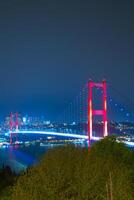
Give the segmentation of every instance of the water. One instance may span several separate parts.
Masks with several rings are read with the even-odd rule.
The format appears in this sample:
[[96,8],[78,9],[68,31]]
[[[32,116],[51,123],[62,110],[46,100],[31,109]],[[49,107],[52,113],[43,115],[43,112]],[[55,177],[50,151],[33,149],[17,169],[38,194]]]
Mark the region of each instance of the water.
[[[75,141],[69,142],[61,141],[61,137],[59,141],[54,142],[54,141],[50,143],[51,142],[42,142],[41,140],[45,138],[40,138],[40,136],[34,134],[34,136],[31,135],[30,138],[26,138],[27,142],[28,141],[27,139],[31,140],[30,143],[31,144],[26,143],[21,145],[11,146],[3,148],[4,147],[0,148],[0,167],[7,166],[7,165],[11,167],[12,171],[15,171],[17,174],[27,169],[27,167],[35,165],[39,162],[39,160],[48,150],[58,146],[64,145],[67,143],[72,143],[76,145],[86,146],[88,144],[84,142],[80,143],[79,141]],[[35,136],[36,138],[36,143],[35,140]],[[38,142],[37,140],[38,138]],[[35,142],[32,142],[33,141]]]
[[[77,146],[87,147],[87,142],[83,141],[71,140],[73,141],[68,140],[69,138],[62,137],[58,137],[54,138],[54,140],[50,142],[46,142],[47,138],[48,137],[44,135],[44,136],[38,134],[31,135],[33,134],[28,135],[24,134],[26,135],[20,135],[18,139],[20,141],[22,141],[26,143],[24,144],[13,146],[6,147],[4,148],[0,148],[0,168],[7,165],[11,167],[12,171],[15,171],[17,174],[21,172],[21,171],[25,171],[28,167],[35,165],[39,162],[39,160],[48,150],[58,146],[69,144],[74,144]],[[134,147],[129,146],[129,147],[134,148]],[[28,142],[29,140],[29,144]]]

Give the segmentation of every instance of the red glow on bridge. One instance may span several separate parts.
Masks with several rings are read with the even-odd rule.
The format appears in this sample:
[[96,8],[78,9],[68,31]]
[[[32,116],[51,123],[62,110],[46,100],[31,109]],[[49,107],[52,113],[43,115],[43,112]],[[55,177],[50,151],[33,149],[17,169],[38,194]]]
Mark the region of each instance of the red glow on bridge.
[[[93,116],[97,115],[102,116],[103,116],[103,135],[104,137],[108,135],[107,122],[107,103],[106,82],[107,81],[103,80],[102,83],[94,83],[91,79],[88,83],[88,133],[89,143],[92,138],[93,140]],[[92,104],[93,106],[93,102],[92,91],[94,87],[101,88],[102,88],[103,92],[103,110],[94,110]],[[90,143],[89,144],[90,146]]]

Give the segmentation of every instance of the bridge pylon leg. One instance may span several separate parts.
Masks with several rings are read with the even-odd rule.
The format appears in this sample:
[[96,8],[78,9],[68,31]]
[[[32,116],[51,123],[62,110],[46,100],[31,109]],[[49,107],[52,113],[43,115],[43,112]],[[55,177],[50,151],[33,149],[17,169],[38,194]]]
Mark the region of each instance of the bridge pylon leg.
[[13,116],[11,112],[10,117],[9,125],[10,127],[10,144],[12,144],[12,135],[13,123]]

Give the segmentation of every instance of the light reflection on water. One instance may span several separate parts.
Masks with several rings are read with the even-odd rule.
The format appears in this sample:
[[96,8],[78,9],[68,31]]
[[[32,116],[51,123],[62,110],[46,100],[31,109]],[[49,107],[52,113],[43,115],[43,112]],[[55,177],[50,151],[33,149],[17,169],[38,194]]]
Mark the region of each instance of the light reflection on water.
[[[27,167],[37,164],[40,157],[45,154],[45,152],[49,149],[53,148],[57,146],[65,145],[66,144],[62,142],[52,143],[46,143],[42,145],[39,145],[42,143],[37,142],[39,143],[32,144],[28,146],[23,145],[17,146],[12,146],[5,148],[0,148],[0,167],[5,166],[7,165],[11,167],[11,169],[17,173],[21,173],[19,172],[24,171],[28,168]],[[87,146],[86,145],[86,143],[75,143],[75,145],[79,145],[83,147]]]
[[[20,145],[12,146],[5,148],[0,148],[0,167],[5,166],[7,165],[11,167],[11,169],[17,173],[21,173],[19,172],[24,171],[28,168],[27,167],[34,165],[38,163],[40,157],[46,153],[48,149],[51,149],[58,146],[62,146],[66,144],[67,143],[62,142],[50,143],[34,142],[36,143],[31,143],[31,145]],[[39,139],[43,139],[43,138],[39,138],[43,136],[37,135],[33,135],[35,136],[30,135],[30,136],[28,139],[25,135],[25,139],[23,136],[23,140],[26,141],[32,141],[38,139],[39,142]],[[87,147],[87,143],[85,142],[80,143],[79,141],[73,141],[75,142],[70,142],[70,144],[74,144],[76,146]],[[19,139],[22,140],[22,138]],[[45,139],[46,139],[45,137],[44,138]],[[134,150],[134,147],[133,148]]]

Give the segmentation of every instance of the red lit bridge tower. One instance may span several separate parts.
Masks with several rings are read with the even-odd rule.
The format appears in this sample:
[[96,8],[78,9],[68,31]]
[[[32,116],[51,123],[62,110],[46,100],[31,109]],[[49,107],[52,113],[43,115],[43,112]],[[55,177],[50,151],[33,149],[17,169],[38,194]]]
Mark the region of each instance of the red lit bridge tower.
[[[88,85],[88,134],[89,140],[94,139],[96,138],[94,137],[93,136],[93,116],[98,115],[103,117],[103,137],[107,136],[108,135],[107,122],[107,94],[106,89],[107,91],[106,86],[106,80],[103,80],[102,83],[96,83],[91,80],[89,80]],[[94,87],[101,88],[103,92],[103,109],[98,110],[94,110],[93,107],[93,99],[92,92]]]
[[15,127],[16,131],[15,129],[16,133],[16,141],[17,139],[17,135],[19,123],[18,117],[18,113],[15,114],[16,121],[14,123],[14,116],[11,112],[10,117],[9,125],[10,127],[10,144],[12,144],[13,140],[12,138],[14,134],[15,135],[13,132],[14,132],[13,128],[14,130],[14,125]]

